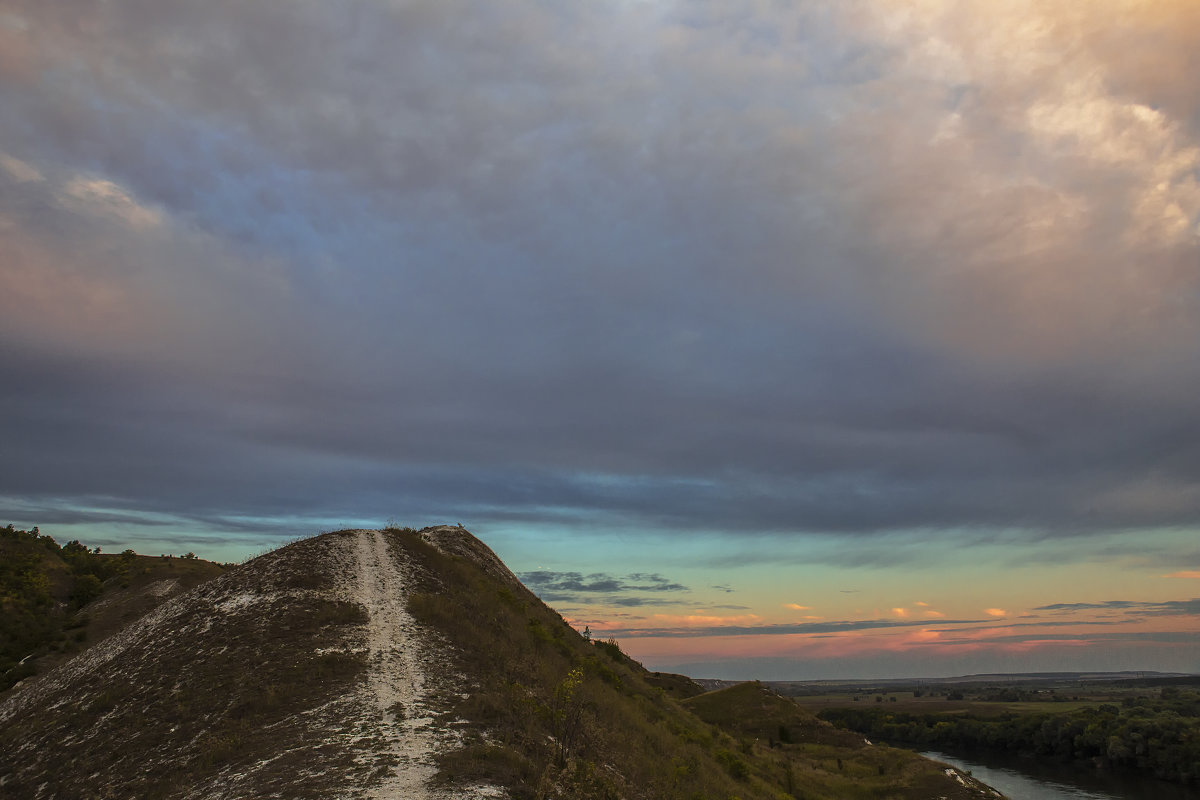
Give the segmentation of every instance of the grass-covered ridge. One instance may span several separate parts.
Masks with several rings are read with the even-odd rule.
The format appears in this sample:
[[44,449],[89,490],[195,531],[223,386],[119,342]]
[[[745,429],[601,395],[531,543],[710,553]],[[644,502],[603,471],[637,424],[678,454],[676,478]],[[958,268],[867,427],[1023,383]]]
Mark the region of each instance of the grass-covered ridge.
[[646,684],[643,669],[613,647],[589,643],[517,581],[501,581],[470,558],[448,555],[415,534],[394,532],[390,543],[420,567],[418,589],[409,597],[412,616],[444,636],[453,649],[454,661],[446,672],[444,691],[446,716],[465,721],[462,748],[441,756],[441,778],[449,783],[494,782],[508,787],[514,798],[557,797],[593,798],[638,797],[776,797],[769,787],[735,779],[710,755],[716,747],[733,745],[721,733],[683,710],[665,691]]
[[[948,778],[939,767],[906,751],[869,747],[860,736],[837,730],[755,683],[701,695],[687,678],[652,674],[620,651],[617,643],[586,640],[514,578],[484,567],[466,550],[458,556],[430,543],[428,532],[390,530],[390,545],[418,566],[419,584],[408,601],[411,614],[449,642],[454,656],[442,679],[444,721],[462,726],[462,747],[442,754],[440,780],[452,785],[482,781],[507,786],[513,798],[686,798],[693,800],[817,798],[976,798],[995,794]],[[695,695],[681,703],[675,695]]]
[[[762,800],[868,798],[971,800],[996,795],[911,754],[867,744],[754,683],[705,694],[685,676],[649,673],[611,641],[588,641],[523,586],[489,549],[463,529],[441,526],[423,530],[341,531],[295,542],[175,595],[128,625],[119,616],[139,578],[84,607],[117,627],[113,634],[0,697],[0,796],[36,800],[59,798],[311,798],[372,796],[421,798],[508,797],[514,800]],[[142,589],[171,584],[162,578]]]

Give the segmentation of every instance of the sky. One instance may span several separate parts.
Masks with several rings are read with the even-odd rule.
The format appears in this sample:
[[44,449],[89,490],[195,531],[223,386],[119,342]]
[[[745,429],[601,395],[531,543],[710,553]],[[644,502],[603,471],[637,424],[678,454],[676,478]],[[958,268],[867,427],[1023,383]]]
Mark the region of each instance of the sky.
[[1061,2],[1038,0],[805,0],[389,1],[0,0],[0,521],[104,547],[237,561],[291,539],[340,528],[461,523],[487,543],[550,605],[655,668],[730,679],[929,677],[985,672],[1125,669],[1200,672],[1200,4],[1192,0]]

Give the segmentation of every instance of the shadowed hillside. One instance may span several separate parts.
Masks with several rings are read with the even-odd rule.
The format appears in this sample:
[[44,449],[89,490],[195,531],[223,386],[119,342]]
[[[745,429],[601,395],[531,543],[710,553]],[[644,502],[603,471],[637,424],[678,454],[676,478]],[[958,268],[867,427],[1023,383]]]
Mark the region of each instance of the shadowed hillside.
[[15,687],[0,703],[0,796],[16,798],[328,798],[790,798],[975,798],[996,796],[923,760],[860,743],[753,684],[703,695],[688,678],[647,672],[611,642],[588,642],[525,588],[489,549],[461,528],[440,526],[423,530],[341,531],[301,541],[256,559],[179,595],[53,671]]

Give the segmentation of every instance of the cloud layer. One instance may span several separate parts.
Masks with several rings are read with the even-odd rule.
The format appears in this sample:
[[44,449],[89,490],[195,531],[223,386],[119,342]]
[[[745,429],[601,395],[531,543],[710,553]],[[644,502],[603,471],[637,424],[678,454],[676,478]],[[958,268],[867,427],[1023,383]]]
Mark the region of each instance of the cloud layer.
[[676,595],[690,591],[687,586],[669,580],[658,574],[637,573],[621,577],[598,573],[584,575],[578,572],[557,572],[546,570],[519,573],[519,579],[543,600],[550,604],[571,603],[601,603],[612,606],[627,607],[654,605],[670,605],[679,602],[680,598],[645,597],[644,593],[667,593]]
[[4,508],[28,521],[163,515],[221,532],[270,529],[302,519],[435,519],[770,533],[997,530],[1039,537],[1192,523],[1200,512],[1199,414],[1200,166],[1200,15],[1194,3],[1108,1],[1082,9],[1038,2],[889,4],[627,3],[562,7],[510,0],[480,6],[455,3],[16,3],[0,12],[0,347]]

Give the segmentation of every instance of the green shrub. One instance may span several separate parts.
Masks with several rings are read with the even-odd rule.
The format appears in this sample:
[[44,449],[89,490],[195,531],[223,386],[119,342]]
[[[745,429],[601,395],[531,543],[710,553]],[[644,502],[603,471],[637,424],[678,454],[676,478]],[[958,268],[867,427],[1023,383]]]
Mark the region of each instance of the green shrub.
[[715,753],[715,757],[720,764],[725,767],[731,777],[741,781],[747,780],[750,774],[750,770],[746,763],[737,755],[730,751],[721,749]]
[[92,574],[85,574],[77,577],[72,588],[69,598],[76,608],[80,608],[101,595],[104,589],[102,583],[99,578]]

